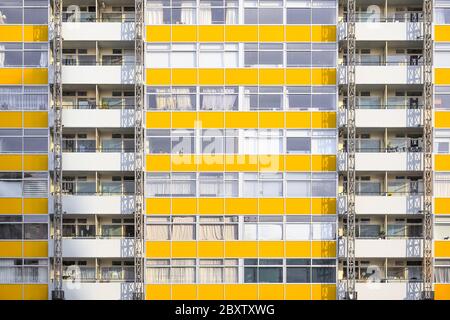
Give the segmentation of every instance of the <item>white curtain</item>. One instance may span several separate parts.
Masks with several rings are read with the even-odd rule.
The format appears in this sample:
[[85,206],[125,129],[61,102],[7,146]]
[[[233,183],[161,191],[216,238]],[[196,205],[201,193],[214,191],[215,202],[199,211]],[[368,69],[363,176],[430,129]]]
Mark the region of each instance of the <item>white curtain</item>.
[[194,24],[196,23],[195,18],[195,8],[186,8],[186,6],[191,6],[190,4],[182,3],[181,14],[181,23],[184,24]]
[[222,93],[223,92],[222,88],[205,88],[203,91],[202,98],[202,102],[201,109],[204,110],[223,110],[224,108],[224,97]]
[[166,88],[162,88],[164,89],[156,89],[156,94],[157,92],[156,99],[156,109],[159,110],[173,110],[175,105],[175,101],[174,100],[170,94],[170,89]]
[[334,138],[328,139],[330,138],[313,138],[311,142],[311,152],[314,154],[336,154],[336,141]]
[[0,181],[0,197],[21,197],[23,193],[22,186],[22,182],[20,181],[11,181],[5,180],[7,181]]
[[283,190],[282,181],[261,181],[261,186],[262,196],[265,197],[279,197],[283,195]]
[[153,7],[149,8],[147,8],[147,22],[149,25],[156,24],[163,24],[163,9],[162,4],[158,4],[158,6],[157,7],[154,3]]
[[310,197],[311,195],[311,182],[309,181],[303,181],[299,180],[299,181],[292,180],[290,181],[288,180],[286,185],[287,189],[286,191],[287,197]]
[[147,191],[148,195],[157,196],[166,195],[170,195],[170,182],[168,181],[147,181],[148,190]]
[[245,223],[244,226],[244,232],[243,236],[244,240],[256,240],[257,238],[257,224],[255,223]]
[[238,226],[235,224],[225,224],[224,229],[224,240],[238,240]]
[[436,196],[446,196],[450,195],[450,174],[446,173],[435,173],[434,194]]
[[171,270],[171,282],[174,283],[195,283],[195,268],[191,267],[172,267]]
[[224,283],[237,283],[238,281],[238,268],[236,267],[225,267],[224,270]]
[[46,283],[47,281],[47,275],[48,275],[47,271],[47,267],[23,267],[22,273],[23,275],[23,282],[34,283]]
[[199,24],[204,25],[212,24],[212,15],[211,8],[210,4],[206,4],[208,5],[202,3],[202,4],[199,11]]
[[20,282],[21,280],[21,267],[18,267],[14,266],[14,260],[12,259],[0,259],[0,283],[11,283]]
[[146,228],[146,238],[150,240],[168,240],[170,239],[169,234],[169,226],[167,225],[147,225]]
[[258,240],[282,240],[283,236],[282,231],[282,224],[259,224],[258,227]]
[[189,181],[173,181],[172,186],[172,194],[175,195],[195,195],[195,182]]
[[224,238],[224,225],[222,224],[201,224],[200,227],[200,240],[223,240]]
[[147,268],[147,270],[146,279],[148,283],[169,283],[170,279],[170,268],[166,267],[159,267],[161,268],[155,267],[150,267],[152,268]]
[[438,283],[450,283],[450,267],[436,267],[435,270],[434,275],[435,273],[435,282]]
[[335,238],[335,224],[331,223],[314,223],[312,224],[313,236],[313,240],[334,240]]
[[223,181],[215,181],[217,180],[210,181],[200,180],[199,189],[200,195],[215,196],[219,196],[223,195]]
[[176,99],[176,109],[179,110],[191,110],[192,106],[190,97],[189,93],[189,89],[185,88],[173,88],[172,91],[174,99]]
[[224,110],[233,110],[233,108],[236,102],[237,98],[238,98],[237,93],[235,93],[233,89],[231,89],[225,88],[224,92],[225,94],[223,100],[223,106]]
[[248,90],[245,90],[244,92],[242,104],[241,110],[246,111],[250,110],[250,101],[251,95],[250,95]]
[[40,67],[47,67],[48,65],[48,52],[46,51],[42,51],[40,55]]
[[6,47],[4,45],[0,45],[0,67],[4,67],[5,59],[5,51]]
[[201,267],[199,270],[199,277],[200,283],[222,283],[223,281],[223,272],[222,267]]
[[[195,240],[195,224],[173,224],[172,227],[172,240]],[[193,221],[188,217],[177,217],[175,218],[174,218],[173,222],[178,223],[189,222]]]
[[301,224],[286,224],[286,240],[310,240],[310,224],[303,223]]
[[24,94],[23,97],[23,110],[47,110],[48,101],[48,97],[47,95],[29,94]]
[[236,8],[226,8],[226,19],[225,23],[228,24],[238,24],[238,9]]

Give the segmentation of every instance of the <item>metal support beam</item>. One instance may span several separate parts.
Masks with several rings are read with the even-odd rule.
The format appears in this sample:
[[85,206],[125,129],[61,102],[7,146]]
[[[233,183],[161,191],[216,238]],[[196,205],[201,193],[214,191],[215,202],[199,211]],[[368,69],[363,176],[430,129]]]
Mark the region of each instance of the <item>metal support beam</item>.
[[53,96],[52,94],[53,104],[54,121],[53,132],[53,153],[54,157],[53,180],[53,185],[54,211],[53,220],[54,236],[53,234],[54,246],[53,271],[54,275],[54,288],[52,292],[52,299],[57,300],[64,300],[64,292],[62,288],[62,222],[63,218],[62,203],[62,0],[53,0],[53,66],[54,70],[53,89]]
[[145,299],[144,288],[144,158],[144,65],[144,0],[135,0],[135,212],[134,216],[135,228],[135,272],[134,293],[133,297],[136,301]]
[[424,128],[423,132],[424,148],[424,158],[423,179],[424,183],[423,224],[423,288],[422,299],[429,300],[434,299],[433,286],[433,210],[432,206],[433,198],[433,164],[432,160],[433,144],[433,51],[432,32],[433,10],[433,0],[424,0],[423,10],[424,14],[423,31],[423,80],[424,86],[423,90],[424,100]]

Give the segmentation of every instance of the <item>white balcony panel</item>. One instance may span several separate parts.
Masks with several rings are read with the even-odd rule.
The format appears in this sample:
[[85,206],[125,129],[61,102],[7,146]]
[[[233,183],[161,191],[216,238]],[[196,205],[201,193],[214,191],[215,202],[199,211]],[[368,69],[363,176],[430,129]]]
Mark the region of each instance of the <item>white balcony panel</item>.
[[[66,214],[130,214],[134,212],[134,195],[129,195],[124,196],[116,195],[105,195],[101,196],[93,195],[63,195],[62,198],[63,212]],[[53,214],[53,201],[51,197],[49,204],[49,212]]]
[[394,195],[392,196],[356,196],[355,203],[355,209],[357,214],[418,214],[421,209],[422,211],[422,203],[423,197],[419,195]]
[[411,282],[403,281],[401,282],[393,282],[383,283],[379,282],[363,283],[356,283],[356,288],[358,300],[416,300],[420,298],[421,294],[421,290],[422,286],[420,282]]
[[[63,241],[63,257],[68,258],[96,258],[94,257],[103,258],[128,258],[134,256],[134,239],[117,239],[113,238],[103,239],[77,239],[65,238]],[[53,257],[53,240],[49,240],[49,254]]]
[[134,83],[134,66],[130,64],[129,65],[119,66],[62,66],[62,82],[65,84],[130,84]]
[[[356,74],[355,82],[358,84],[419,84],[423,83],[422,68],[421,66],[398,65],[357,65],[355,70]],[[347,84],[347,66],[339,66],[338,78],[339,84]]]
[[422,110],[416,109],[357,109],[355,116],[356,126],[363,128],[394,128],[417,127],[423,123],[422,118]]
[[403,238],[399,239],[356,239],[355,244],[355,254],[357,258],[411,258],[413,257],[418,258],[422,256],[423,243],[421,239],[414,239],[416,238],[408,239]]
[[355,158],[355,162],[356,170],[361,171],[418,171],[423,167],[422,162],[422,153],[418,152],[400,152],[368,153],[360,152],[362,153],[356,153]]
[[[408,41],[419,40],[422,34],[422,24],[415,22],[357,22],[355,25],[355,32],[356,40],[363,41]],[[340,40],[346,40],[346,33],[347,23],[341,23],[338,27]]]
[[[128,300],[132,299],[133,283],[129,282],[117,282],[95,283],[74,282],[70,281],[63,281],[63,288],[66,300]],[[49,286],[49,297],[51,297],[51,292],[52,286]]]
[[63,126],[66,128],[114,128],[133,127],[134,123],[134,110],[122,109],[124,110],[89,110],[75,109],[73,110],[63,110]]
[[113,22],[71,22],[62,24],[62,34],[65,41],[114,41],[133,40],[135,33],[134,23],[126,22],[127,23]]
[[80,153],[74,152],[72,153],[63,153],[63,170],[68,171],[134,171],[134,153],[120,153],[92,152]]

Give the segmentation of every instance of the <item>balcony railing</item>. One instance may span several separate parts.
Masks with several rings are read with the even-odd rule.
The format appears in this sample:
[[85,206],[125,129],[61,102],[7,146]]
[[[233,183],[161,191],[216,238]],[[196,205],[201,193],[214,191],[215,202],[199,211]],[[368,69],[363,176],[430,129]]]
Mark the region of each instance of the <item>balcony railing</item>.
[[[422,143],[421,139],[407,138],[390,138],[387,143],[387,147],[383,147],[383,141],[379,139],[361,138],[356,140],[356,152],[365,152],[384,153],[407,152],[422,152]],[[347,144],[345,139],[343,148],[340,152],[347,152]]]
[[100,104],[94,99],[73,99],[73,100],[65,98],[63,102],[63,108],[66,109],[134,109],[135,101],[135,97],[104,97],[100,99]]
[[72,57],[68,56],[63,58],[62,63],[67,66],[135,66],[134,56],[125,57],[123,56],[105,56],[100,60],[96,60],[96,55],[81,55]]
[[97,147],[96,140],[92,140],[86,139],[87,140],[67,139],[63,139],[62,144],[63,152],[76,152],[80,153],[89,152],[123,152],[127,153],[135,151],[134,140],[132,139],[104,139],[100,141],[100,147]]
[[134,11],[127,14],[118,13],[110,12],[100,12],[98,18],[96,12],[77,12],[63,12],[62,18],[64,22],[118,22],[116,23],[135,22]]
[[[362,96],[357,98],[356,103],[356,107],[359,109],[422,109],[423,105],[423,101],[422,97],[387,97],[386,103],[383,103],[383,97],[377,96],[370,96],[366,97]],[[344,104],[344,108],[346,107]]]
[[[360,12],[356,13],[356,17],[355,18],[356,22],[423,22],[423,12],[417,11],[404,11],[402,12],[396,12],[393,14],[389,14],[386,18],[384,15],[371,13],[372,12]],[[346,11],[343,15],[342,20],[343,22],[347,22],[347,15]]]
[[98,267],[100,268],[72,265],[74,266],[65,266],[63,270],[63,279],[68,281],[91,282],[106,282],[123,281],[127,282],[130,281],[134,281],[134,266],[118,266]]
[[72,195],[127,195],[134,194],[135,186],[134,181],[112,182],[109,181],[105,182],[102,181],[97,184],[95,181],[77,181],[79,182],[71,181],[64,181],[62,191],[63,189],[63,194]]
[[[389,267],[374,265],[370,265],[368,266],[356,266],[356,280],[359,282],[380,282],[384,283],[395,282],[402,282],[407,281],[411,282],[422,281],[422,266],[393,267]],[[346,279],[346,269],[344,266],[344,279]]]
[[[357,223],[355,231],[356,238],[363,239],[395,239],[418,238],[422,238],[422,229],[423,225],[420,223],[398,224],[389,223],[385,226],[381,224],[362,223]],[[344,228],[344,236],[346,236],[346,231]]]

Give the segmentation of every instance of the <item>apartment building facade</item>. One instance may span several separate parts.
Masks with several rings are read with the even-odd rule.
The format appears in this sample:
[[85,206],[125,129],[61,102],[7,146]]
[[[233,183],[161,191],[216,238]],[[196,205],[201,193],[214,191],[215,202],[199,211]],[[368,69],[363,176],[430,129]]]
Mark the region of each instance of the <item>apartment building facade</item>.
[[[0,2],[0,248],[0,299],[50,299],[58,282],[66,299],[134,299],[139,276],[146,300],[196,299],[329,300],[346,298],[350,273],[358,299],[421,299],[424,288],[425,215],[432,216],[432,286],[434,299],[450,299],[450,235],[448,174],[450,86],[449,46],[450,2],[443,0],[433,2],[433,185],[432,212],[425,211],[425,149],[424,132],[426,99],[424,95],[424,3],[417,0],[385,1],[355,1],[355,59],[350,58],[347,4],[331,0],[151,0],[144,1],[124,0],[63,0],[60,14],[51,0],[4,0]],[[144,150],[139,149],[137,74],[143,69]],[[349,183],[349,103],[355,101],[354,126],[354,181]],[[142,10],[145,24],[142,28],[143,61],[136,55],[137,15]],[[136,219],[140,176],[144,184],[142,225]],[[55,50],[56,26],[61,17],[62,51]],[[348,97],[350,67],[355,71],[353,100]],[[350,227],[354,232],[354,250],[348,249]],[[58,149],[62,158],[61,178],[57,173]],[[356,201],[352,210],[347,203],[351,191]],[[142,258],[136,259],[136,247],[143,243]],[[136,159],[142,150],[145,162],[140,168]],[[56,108],[61,108],[61,123],[55,120]],[[55,97],[55,86],[61,88],[61,99]],[[350,224],[349,211],[353,210],[356,219]],[[61,275],[54,267],[61,261]]]

